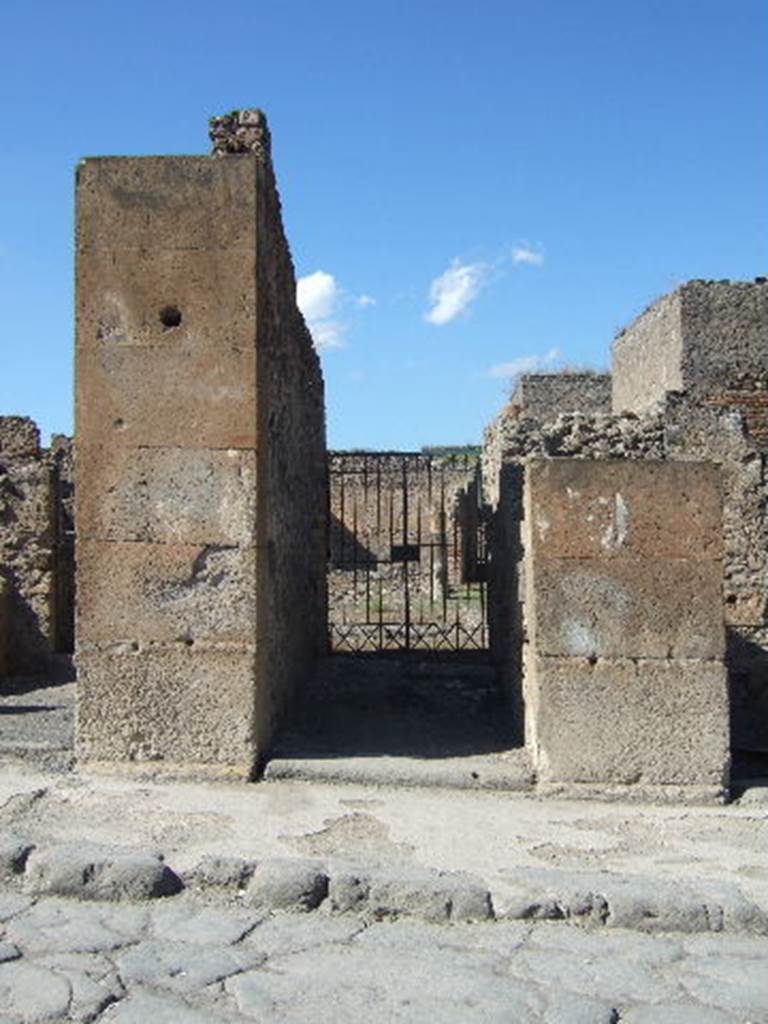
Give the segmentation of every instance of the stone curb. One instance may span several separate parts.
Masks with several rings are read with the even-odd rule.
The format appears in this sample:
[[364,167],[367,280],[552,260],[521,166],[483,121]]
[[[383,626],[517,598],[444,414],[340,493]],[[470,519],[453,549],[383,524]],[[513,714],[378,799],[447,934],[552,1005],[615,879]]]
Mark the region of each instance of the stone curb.
[[331,915],[352,914],[375,921],[408,917],[435,923],[468,922],[498,920],[561,921],[588,928],[619,928],[645,932],[718,933],[723,932],[768,935],[768,914],[731,883],[682,883],[645,876],[519,867],[512,871],[503,893],[493,893],[483,879],[463,872],[446,872],[412,865],[368,866],[341,861],[327,862],[302,858],[269,858],[259,861],[230,857],[205,856],[190,872],[180,876],[165,863],[163,853],[114,847],[69,844],[38,846],[17,836],[6,835],[0,841],[0,882],[18,885],[27,896],[63,896],[88,901],[140,901],[173,896],[185,890],[205,897],[218,896],[266,913],[319,911]]

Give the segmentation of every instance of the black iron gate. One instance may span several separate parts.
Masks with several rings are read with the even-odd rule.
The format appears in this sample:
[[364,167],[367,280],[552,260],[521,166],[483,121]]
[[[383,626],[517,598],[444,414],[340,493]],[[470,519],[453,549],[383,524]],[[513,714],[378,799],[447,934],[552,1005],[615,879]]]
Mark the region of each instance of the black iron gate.
[[487,647],[485,564],[485,542],[481,509],[480,463],[476,453],[379,453],[333,452],[329,454],[330,505],[329,612],[332,651],[422,650],[481,650]]

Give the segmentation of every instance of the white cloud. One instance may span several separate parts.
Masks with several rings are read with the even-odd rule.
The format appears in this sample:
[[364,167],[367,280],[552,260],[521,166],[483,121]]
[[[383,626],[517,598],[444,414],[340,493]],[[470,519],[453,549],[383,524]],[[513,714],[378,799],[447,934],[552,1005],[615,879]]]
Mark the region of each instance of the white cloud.
[[451,321],[461,314],[478,295],[487,281],[489,269],[485,263],[463,264],[455,259],[451,266],[441,275],[433,280],[430,286],[429,297],[432,307],[425,315],[425,320],[434,325],[441,326]]
[[322,270],[297,279],[297,303],[306,321],[317,349],[340,348],[346,344],[346,326],[335,318],[342,300],[342,292],[334,276]]
[[297,280],[297,303],[306,320],[311,322],[332,317],[337,309],[340,295],[339,289],[334,276],[321,269]]
[[514,264],[525,264],[537,266],[541,266],[544,261],[544,253],[539,249],[535,249],[523,243],[512,250],[512,260]]
[[356,301],[356,305],[362,308],[365,308],[377,305],[377,301],[374,297],[364,294],[357,297]]
[[561,352],[559,348],[553,346],[544,355],[528,355],[519,357],[509,362],[495,365],[489,368],[487,376],[495,378],[513,379],[525,373],[529,373],[550,368],[559,359]]

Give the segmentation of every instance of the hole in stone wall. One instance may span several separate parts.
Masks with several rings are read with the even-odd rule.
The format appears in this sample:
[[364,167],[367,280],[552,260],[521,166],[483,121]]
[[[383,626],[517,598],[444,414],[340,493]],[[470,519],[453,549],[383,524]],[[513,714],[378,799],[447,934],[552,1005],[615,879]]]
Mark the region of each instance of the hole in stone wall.
[[177,307],[168,305],[164,307],[160,312],[159,317],[164,329],[170,329],[179,326],[182,321],[182,316],[181,312]]

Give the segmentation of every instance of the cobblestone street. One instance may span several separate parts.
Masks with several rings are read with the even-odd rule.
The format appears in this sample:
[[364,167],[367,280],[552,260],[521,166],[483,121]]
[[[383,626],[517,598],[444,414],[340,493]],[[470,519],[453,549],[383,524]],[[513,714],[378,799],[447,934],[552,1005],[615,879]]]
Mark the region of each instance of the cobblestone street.
[[4,932],[0,953],[0,1009],[2,1024],[44,1021],[114,1022],[120,1024],[211,1024],[257,1021],[286,1024],[438,1021],[452,1024],[529,1022],[533,1024],[764,1024],[768,1019],[768,938],[742,935],[643,935],[628,931],[592,931],[565,924],[506,922],[442,925],[406,920],[368,922],[355,916],[312,913],[267,916],[235,908],[199,904],[185,899],[148,905],[91,903],[5,894],[0,900]]

